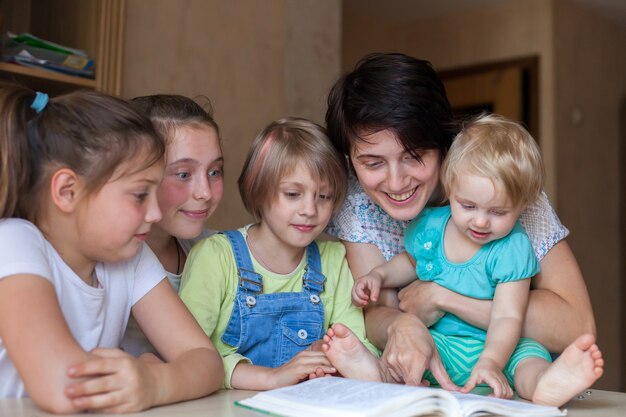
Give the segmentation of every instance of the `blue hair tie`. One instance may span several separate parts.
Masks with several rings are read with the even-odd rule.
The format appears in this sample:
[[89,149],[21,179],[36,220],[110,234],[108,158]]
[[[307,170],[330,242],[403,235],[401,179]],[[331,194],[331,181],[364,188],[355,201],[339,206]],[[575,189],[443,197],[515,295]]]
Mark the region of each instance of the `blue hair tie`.
[[45,93],[40,92],[36,92],[36,96],[32,103],[30,107],[38,113],[39,113],[45,108],[47,104],[49,99],[47,94]]

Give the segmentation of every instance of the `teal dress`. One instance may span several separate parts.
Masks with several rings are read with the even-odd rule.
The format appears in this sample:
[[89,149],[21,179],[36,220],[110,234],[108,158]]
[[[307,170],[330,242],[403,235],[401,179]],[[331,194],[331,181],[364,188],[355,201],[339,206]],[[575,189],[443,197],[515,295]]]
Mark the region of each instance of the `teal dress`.
[[[425,281],[433,281],[445,288],[468,297],[489,300],[493,299],[497,284],[531,278],[539,272],[539,264],[528,236],[518,221],[507,236],[483,245],[473,257],[466,262],[456,263],[449,261],[445,255],[443,245],[445,229],[450,217],[450,206],[426,208],[407,227],[404,243],[407,251],[416,261],[416,272],[419,279]],[[486,331],[470,324],[450,313],[446,313],[430,330],[450,376],[457,385],[464,385],[471,373],[473,367],[483,349],[486,336]],[[512,386],[515,367],[520,361],[529,356],[538,356],[550,361],[550,355],[544,347],[529,339],[522,339],[513,354],[504,372]]]

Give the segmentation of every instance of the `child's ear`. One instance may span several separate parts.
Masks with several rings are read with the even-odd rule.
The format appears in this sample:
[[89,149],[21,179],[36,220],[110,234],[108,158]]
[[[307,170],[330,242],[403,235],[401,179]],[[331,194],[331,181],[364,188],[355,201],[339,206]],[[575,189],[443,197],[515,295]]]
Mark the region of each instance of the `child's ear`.
[[79,195],[81,190],[81,181],[77,174],[72,170],[68,168],[61,168],[53,173],[50,184],[51,201],[63,212],[71,212],[75,207],[79,199]]

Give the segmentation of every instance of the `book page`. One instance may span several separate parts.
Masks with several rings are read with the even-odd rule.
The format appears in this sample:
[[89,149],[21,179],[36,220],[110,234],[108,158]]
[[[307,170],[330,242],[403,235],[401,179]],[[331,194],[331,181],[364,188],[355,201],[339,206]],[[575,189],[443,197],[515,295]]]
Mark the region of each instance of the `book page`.
[[463,416],[471,416],[486,412],[493,414],[499,414],[513,417],[540,416],[550,417],[555,416],[565,416],[567,411],[562,411],[556,407],[539,405],[523,400],[507,400],[484,396],[469,394],[464,394],[453,392],[452,395],[457,398],[463,411]]
[[[285,415],[292,415],[294,409],[305,410],[312,413],[321,413],[327,416],[366,416],[387,415],[412,403],[418,404],[411,407],[414,413],[419,407],[419,399],[429,397],[449,397],[448,393],[438,389],[361,381],[335,377],[326,377],[305,382],[297,385],[260,393],[251,399],[240,401],[241,404],[255,407],[255,400],[263,403],[257,406],[265,406],[269,403],[285,407]],[[432,401],[428,411],[432,410]]]

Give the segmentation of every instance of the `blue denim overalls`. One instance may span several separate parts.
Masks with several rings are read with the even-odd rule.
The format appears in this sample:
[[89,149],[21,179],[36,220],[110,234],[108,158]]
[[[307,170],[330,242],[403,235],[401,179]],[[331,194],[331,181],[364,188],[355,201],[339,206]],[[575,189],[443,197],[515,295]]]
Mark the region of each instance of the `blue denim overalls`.
[[324,335],[324,310],[320,295],[324,288],[325,277],[321,272],[321,261],[317,245],[314,241],[306,248],[307,263],[303,280],[303,290],[299,292],[287,292],[268,294],[263,294],[262,276],[254,271],[249,252],[242,234],[236,230],[222,232],[228,237],[233,250],[238,270],[239,284],[230,320],[222,337],[224,343],[237,347],[237,352],[250,359],[254,365],[274,368],[283,365]]

